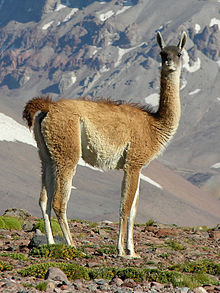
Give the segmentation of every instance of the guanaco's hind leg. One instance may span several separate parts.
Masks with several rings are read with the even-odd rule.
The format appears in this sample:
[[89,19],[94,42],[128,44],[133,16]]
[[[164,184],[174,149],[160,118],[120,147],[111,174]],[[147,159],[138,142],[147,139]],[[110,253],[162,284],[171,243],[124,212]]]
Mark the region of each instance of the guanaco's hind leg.
[[74,176],[76,167],[74,168],[68,169],[67,167],[63,170],[59,170],[59,166],[58,169],[56,173],[56,190],[54,196],[52,205],[56,215],[62,231],[66,242],[67,244],[75,247],[75,245],[72,239],[67,220],[66,210],[68,201],[70,196],[72,183],[72,177]]
[[[138,169],[127,168],[124,172],[124,176],[122,184],[122,193],[120,207],[120,213],[119,234],[117,248],[119,256],[131,258],[135,258],[140,257],[134,252],[133,235],[133,229],[139,197],[139,190],[140,170]],[[125,249],[125,237],[126,239],[126,252]]]
[[50,163],[48,161],[46,166],[44,161],[42,161],[42,187],[40,196],[39,203],[41,209],[44,222],[46,235],[48,244],[55,244],[52,232],[51,223],[51,214],[52,200],[54,193],[55,180],[54,175],[53,169]]

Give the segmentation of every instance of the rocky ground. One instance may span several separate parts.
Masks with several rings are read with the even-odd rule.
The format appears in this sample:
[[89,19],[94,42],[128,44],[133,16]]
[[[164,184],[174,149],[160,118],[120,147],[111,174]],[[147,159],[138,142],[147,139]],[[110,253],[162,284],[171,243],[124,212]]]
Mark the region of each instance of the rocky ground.
[[[39,249],[40,245],[45,243],[45,236],[40,232],[41,226],[38,219],[26,214],[22,221],[22,229],[0,229],[0,292],[17,292],[21,293],[46,291],[47,292],[147,292],[155,293],[160,292],[177,292],[181,293],[192,292],[198,293],[213,292],[220,292],[220,228],[208,229],[206,227],[182,228],[174,226],[169,226],[152,222],[135,226],[134,237],[136,252],[140,255],[140,259],[124,259],[116,256],[115,248],[117,239],[118,223],[107,222],[91,223],[75,220],[69,221],[71,231],[74,235],[75,242],[80,253],[74,256],[67,255],[67,250],[59,257],[45,252],[44,258]],[[104,268],[119,268],[123,270],[130,268],[130,273],[133,269],[136,273],[125,275],[119,274],[107,279],[98,277],[81,279],[75,279],[54,266],[59,263],[78,265],[88,271]],[[32,273],[31,277],[18,272],[36,264],[42,264],[46,265],[50,262],[46,275],[38,268],[38,275]],[[146,268],[149,270],[148,278],[142,279],[138,278],[137,273]],[[192,276],[191,282],[182,283],[178,279]],[[201,283],[196,283],[197,278],[204,273],[208,273]],[[178,273],[165,282],[164,276],[173,272]],[[160,277],[155,279],[155,272],[160,272]],[[191,264],[197,264],[194,268]],[[61,236],[57,236],[58,241]]]

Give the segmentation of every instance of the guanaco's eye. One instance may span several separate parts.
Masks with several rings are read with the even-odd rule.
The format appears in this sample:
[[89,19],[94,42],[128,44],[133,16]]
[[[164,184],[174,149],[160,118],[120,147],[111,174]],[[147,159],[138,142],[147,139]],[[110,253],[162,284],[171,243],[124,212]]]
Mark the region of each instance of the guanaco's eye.
[[178,57],[181,57],[182,55],[182,53],[178,53]]

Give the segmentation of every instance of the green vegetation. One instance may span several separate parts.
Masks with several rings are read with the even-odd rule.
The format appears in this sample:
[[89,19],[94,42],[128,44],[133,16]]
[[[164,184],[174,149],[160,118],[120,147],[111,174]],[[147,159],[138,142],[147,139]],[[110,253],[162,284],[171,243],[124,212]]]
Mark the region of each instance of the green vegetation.
[[93,268],[86,268],[76,264],[58,263],[46,263],[42,264],[36,264],[28,267],[18,272],[23,276],[34,276],[40,278],[44,278],[48,268],[52,266],[60,268],[67,276],[71,280],[81,278],[88,280],[97,278],[110,279],[117,277],[123,279],[131,278],[138,282],[146,280],[151,282],[153,281],[161,283],[172,283],[176,287],[181,287],[185,286],[190,288],[194,288],[200,286],[204,284],[213,284],[218,285],[219,283],[213,278],[207,274],[201,272],[197,273],[185,274],[178,271],[172,270],[174,271],[145,268],[136,268],[132,267],[124,268],[111,268],[107,267]]
[[98,225],[98,223],[96,222],[91,222],[88,224],[89,228],[93,229],[91,228],[96,228]]
[[100,255],[106,254],[109,255],[115,255],[116,253],[116,247],[113,245],[101,245],[100,248],[99,248],[95,251]]
[[220,264],[218,264],[210,260],[206,259],[204,260],[197,261],[191,262],[186,262],[182,264],[177,264],[169,267],[169,269],[185,273],[192,273],[205,274],[216,275],[220,275]]
[[165,241],[165,243],[169,249],[175,250],[177,251],[181,250],[185,250],[186,248],[186,247],[177,241],[175,240],[167,240],[169,241]]
[[36,289],[40,291],[46,291],[47,286],[47,282],[41,282],[36,285]]
[[210,230],[207,226],[201,225],[203,226],[197,226],[192,229],[194,233],[195,232],[199,232],[197,231],[202,232],[206,232]]
[[[52,218],[51,220],[51,224],[54,237],[56,235],[62,236],[62,232],[58,222],[57,219]],[[45,228],[43,219],[39,219],[34,226],[34,230],[38,229],[43,233],[45,233]]]
[[27,261],[28,259],[28,257],[21,253],[0,253],[0,256],[5,257],[9,257],[13,259],[18,260]]
[[15,230],[21,230],[22,225],[22,221],[20,219],[13,217],[4,216],[0,216],[0,229]]
[[5,262],[0,260],[0,272],[7,271],[11,271],[13,268],[11,265]]
[[89,280],[88,269],[80,266],[76,264],[63,263],[47,262],[48,263],[43,263],[31,265],[28,267],[18,271],[18,273],[22,275],[23,277],[30,276],[35,276],[35,277],[44,279],[45,275],[49,268],[50,267],[56,267],[62,270],[67,276],[67,278],[72,280],[77,279],[82,279]]
[[164,259],[168,259],[171,254],[169,253],[161,253],[163,254],[159,254],[158,257],[160,257]]
[[153,219],[149,219],[146,223],[145,226],[153,226],[155,222]]
[[79,258],[86,257],[86,255],[80,250],[76,248],[62,244],[54,244],[50,245],[43,245],[38,248],[33,248],[30,253],[31,256],[47,258],[56,259],[66,259],[71,260],[76,258],[79,257]]
[[28,283],[22,282],[22,285],[26,288],[32,288],[35,286],[31,283]]

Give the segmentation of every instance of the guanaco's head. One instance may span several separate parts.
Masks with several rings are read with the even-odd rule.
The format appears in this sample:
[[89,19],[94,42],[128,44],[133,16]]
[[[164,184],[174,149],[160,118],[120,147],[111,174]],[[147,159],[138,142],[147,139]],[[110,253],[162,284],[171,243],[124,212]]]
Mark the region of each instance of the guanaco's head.
[[182,33],[181,38],[177,46],[166,46],[165,42],[164,41],[160,32],[157,32],[157,40],[158,44],[161,49],[160,56],[161,54],[162,64],[162,69],[163,71],[168,73],[176,71],[180,71],[181,65],[181,57],[183,48],[186,42],[186,33],[184,32]]

